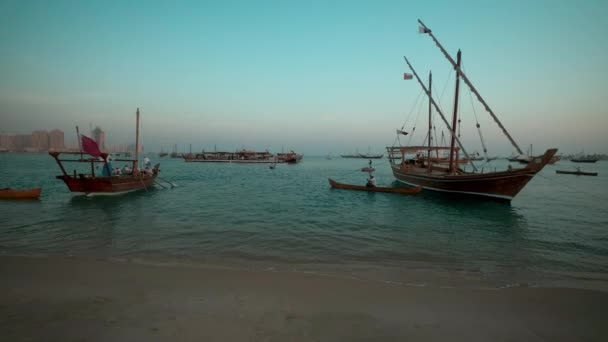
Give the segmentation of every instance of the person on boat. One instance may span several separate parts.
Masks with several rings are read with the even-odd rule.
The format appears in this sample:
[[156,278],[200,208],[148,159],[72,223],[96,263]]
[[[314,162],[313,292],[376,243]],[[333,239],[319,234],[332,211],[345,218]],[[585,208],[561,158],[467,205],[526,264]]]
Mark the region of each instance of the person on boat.
[[128,175],[132,173],[132,169],[127,165],[126,165],[121,169],[121,173],[124,175]]
[[370,176],[368,180],[367,179],[367,183],[366,186],[369,187],[376,187],[376,180],[374,176],[370,174]]
[[112,164],[112,160],[111,156],[108,156],[106,162],[107,163],[104,163],[102,170],[102,176],[105,177],[109,177],[113,175],[113,171],[112,173],[113,168]]

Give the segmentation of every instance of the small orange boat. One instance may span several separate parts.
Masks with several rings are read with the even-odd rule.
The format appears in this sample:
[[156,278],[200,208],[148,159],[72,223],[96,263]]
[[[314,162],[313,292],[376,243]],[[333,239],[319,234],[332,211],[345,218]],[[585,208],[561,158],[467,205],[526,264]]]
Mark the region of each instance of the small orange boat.
[[24,190],[13,189],[9,188],[0,189],[0,199],[38,199],[41,193],[41,188],[36,188]]
[[340,189],[355,190],[373,192],[398,193],[398,194],[411,195],[416,194],[422,190],[421,186],[411,187],[381,187],[375,186],[371,187],[365,186],[340,183],[337,182],[332,179],[328,179],[329,183],[332,188]]

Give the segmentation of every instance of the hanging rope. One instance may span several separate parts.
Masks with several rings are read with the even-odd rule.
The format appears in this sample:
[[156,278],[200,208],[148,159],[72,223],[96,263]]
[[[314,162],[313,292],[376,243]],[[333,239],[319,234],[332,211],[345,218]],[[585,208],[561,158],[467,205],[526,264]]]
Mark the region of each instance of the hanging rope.
[[416,99],[406,119],[401,127],[401,129],[402,131],[405,127],[418,103],[419,100],[423,92],[422,90],[421,90],[416,98]]
[[[484,155],[486,162],[489,158],[487,153],[487,149],[480,126],[480,125],[478,121],[478,117],[476,113],[475,107],[472,95],[472,90],[468,89],[469,98],[470,98],[471,105],[475,118],[477,131],[482,145]],[[464,65],[463,67],[463,72],[464,70]]]

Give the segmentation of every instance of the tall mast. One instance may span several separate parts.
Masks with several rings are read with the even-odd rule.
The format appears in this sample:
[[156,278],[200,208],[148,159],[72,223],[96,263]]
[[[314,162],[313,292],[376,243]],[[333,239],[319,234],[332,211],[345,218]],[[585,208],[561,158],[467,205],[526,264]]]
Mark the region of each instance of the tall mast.
[[80,127],[76,126],[77,138],[78,145],[79,147],[80,157],[81,161],[83,158],[81,142],[81,137],[79,132],[79,128]]
[[[456,137],[455,132],[450,125],[444,115],[442,111],[437,104],[430,94],[430,92],[423,83],[413,67],[410,63],[408,59],[404,55],[404,58],[410,69],[425,92],[431,101],[435,109],[450,132],[454,137],[460,148],[466,157],[467,159],[471,159],[464,148],[458,137]],[[478,171],[476,167],[472,162],[472,166],[474,171]]]
[[[451,139],[450,149],[449,166],[449,172],[454,172],[453,163],[454,160],[455,134],[457,126],[458,105],[459,95],[459,84],[460,78],[457,72],[456,74],[455,95],[454,101],[453,118],[452,125],[453,129],[453,133]],[[457,57],[457,68],[459,68],[461,64],[461,52],[462,51],[458,50]]]
[[497,117],[488,105],[475,88],[461,69],[443,47],[435,37],[430,30],[419,18],[418,23],[423,27],[423,32],[429,35],[440,49],[443,54],[454,67],[459,75],[469,87],[476,96],[479,101],[483,104],[486,110],[492,117],[497,124],[502,130],[514,147],[515,147],[519,154],[524,154],[520,148],[510,135]]
[[136,115],[136,141],[135,152],[134,172],[137,173],[135,170],[137,170],[139,161],[138,157],[139,147],[139,117],[140,113],[139,112],[139,108],[137,108]]
[[432,141],[431,143],[432,137],[432,100],[431,102],[432,96],[432,73],[433,72],[429,71],[429,94],[428,92],[429,98],[428,113],[429,117],[428,126],[429,124],[428,131],[428,140],[427,163],[427,167],[429,172],[431,172],[431,159]]

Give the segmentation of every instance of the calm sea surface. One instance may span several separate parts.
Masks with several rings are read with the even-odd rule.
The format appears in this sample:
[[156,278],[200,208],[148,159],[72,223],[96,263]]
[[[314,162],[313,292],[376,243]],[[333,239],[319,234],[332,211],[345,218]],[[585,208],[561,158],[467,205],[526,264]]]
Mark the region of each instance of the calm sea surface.
[[[159,188],[112,197],[72,197],[63,182],[54,178],[60,171],[53,159],[45,154],[24,154],[2,153],[0,157],[0,187],[24,188],[41,186],[43,190],[40,201],[0,201],[0,253],[6,255],[49,255],[104,258],[145,262],[217,265],[250,269],[315,272],[397,282],[415,278],[417,284],[432,283],[433,278],[454,275],[483,281],[495,286],[569,286],[608,289],[608,162],[577,165],[567,160],[545,167],[509,205],[425,192],[415,196],[331,190],[327,178],[364,185],[366,174],[354,171],[366,165],[368,160],[315,157],[305,156],[302,163],[295,165],[279,164],[274,171],[266,165],[186,163],[178,159],[152,157],[152,161],[161,163],[161,176],[178,184],[177,188]],[[394,183],[387,159],[374,161],[380,186]],[[575,166],[600,173],[598,178],[555,174],[556,169],[571,169]],[[496,161],[497,168],[505,168],[507,161]]]

